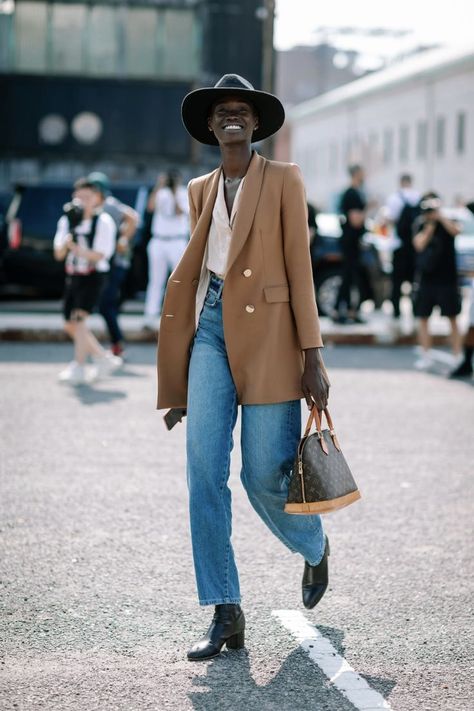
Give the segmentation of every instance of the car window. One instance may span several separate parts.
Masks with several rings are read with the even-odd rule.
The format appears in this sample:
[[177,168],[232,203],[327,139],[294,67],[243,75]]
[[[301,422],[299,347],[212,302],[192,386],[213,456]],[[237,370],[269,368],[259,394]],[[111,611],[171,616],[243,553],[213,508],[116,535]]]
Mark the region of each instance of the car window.
[[57,187],[38,186],[33,188],[25,188],[22,197],[17,216],[21,220],[22,226],[22,232],[24,236],[31,236],[37,239],[52,240],[55,233],[57,222],[62,213],[62,207],[64,203],[71,199],[71,190],[67,188]]
[[[62,186],[36,186],[24,188],[19,208],[16,216],[22,221],[22,235],[44,240],[53,240],[57,223],[62,213],[63,204],[71,200],[71,188]],[[113,191],[115,198],[134,208],[137,198],[138,187],[119,187]]]

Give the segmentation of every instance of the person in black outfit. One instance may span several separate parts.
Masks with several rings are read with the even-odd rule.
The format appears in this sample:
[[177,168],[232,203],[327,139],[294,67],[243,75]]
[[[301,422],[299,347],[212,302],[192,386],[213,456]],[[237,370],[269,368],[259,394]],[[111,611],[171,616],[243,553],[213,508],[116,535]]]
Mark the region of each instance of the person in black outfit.
[[415,251],[412,243],[414,222],[419,214],[419,204],[421,196],[413,187],[411,175],[405,173],[400,176],[400,186],[398,191],[389,196],[386,207],[389,220],[393,224],[396,234],[400,241],[400,245],[393,253],[392,289],[391,298],[393,309],[393,315],[396,320],[400,317],[400,301],[402,293],[402,284],[406,282],[412,286],[415,272]]
[[[450,378],[470,378],[473,374],[473,364],[472,364],[474,353],[474,275],[471,281],[469,323],[468,331],[465,335],[463,345],[463,357],[462,361],[450,374]],[[474,201],[466,204],[466,208],[472,213],[474,214]]]
[[363,323],[358,314],[359,302],[355,307],[352,303],[352,296],[351,292],[353,285],[358,285],[359,279],[360,242],[365,230],[365,220],[366,200],[362,188],[364,180],[364,173],[361,165],[353,165],[348,168],[352,185],[341,195],[340,212],[343,216],[341,244],[343,260],[342,271],[342,280],[335,306],[334,321],[338,323],[346,323],[350,320],[356,323]]
[[454,238],[460,231],[459,227],[452,221],[443,216],[440,210],[441,203],[437,194],[430,191],[424,195],[420,203],[421,214],[415,221],[413,228],[414,232],[413,244],[417,255],[416,259],[417,283],[414,302],[414,315],[419,318],[419,338],[423,353],[415,366],[421,369],[430,366],[429,350],[432,345],[428,327],[428,321],[435,306],[440,307],[441,315],[449,318],[451,327],[451,337],[453,353],[457,357],[461,350],[461,338],[456,319],[461,309],[461,302],[458,281]]

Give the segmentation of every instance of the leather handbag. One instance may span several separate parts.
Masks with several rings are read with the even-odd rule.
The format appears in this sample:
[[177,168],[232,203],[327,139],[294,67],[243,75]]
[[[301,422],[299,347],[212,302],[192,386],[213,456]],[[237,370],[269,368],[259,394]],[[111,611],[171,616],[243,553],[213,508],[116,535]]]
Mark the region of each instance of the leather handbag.
[[[287,501],[284,511],[291,514],[317,514],[328,513],[351,504],[360,498],[360,493],[341,450],[328,409],[323,410],[329,429],[322,430],[321,416],[317,408],[313,406],[302,438],[299,444],[290,481]],[[316,427],[316,432],[310,435],[313,421]]]

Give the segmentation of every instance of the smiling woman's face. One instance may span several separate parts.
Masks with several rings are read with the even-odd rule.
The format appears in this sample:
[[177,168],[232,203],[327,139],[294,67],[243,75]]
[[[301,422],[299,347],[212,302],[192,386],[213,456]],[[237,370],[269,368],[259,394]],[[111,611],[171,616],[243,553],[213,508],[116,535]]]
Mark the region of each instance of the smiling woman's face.
[[242,143],[240,142],[251,143],[253,132],[258,126],[258,118],[252,105],[238,97],[227,96],[213,104],[208,121],[209,128],[214,134],[219,144]]

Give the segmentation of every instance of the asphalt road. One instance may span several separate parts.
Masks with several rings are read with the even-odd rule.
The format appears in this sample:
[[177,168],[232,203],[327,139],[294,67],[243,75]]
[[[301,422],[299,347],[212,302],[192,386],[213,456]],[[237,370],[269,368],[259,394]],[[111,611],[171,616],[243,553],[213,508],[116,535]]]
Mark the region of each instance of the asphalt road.
[[364,496],[358,504],[324,518],[331,544],[330,589],[315,611],[305,611],[300,602],[301,561],[272,537],[250,507],[240,486],[238,452],[233,461],[234,539],[248,623],[246,651],[227,652],[207,664],[190,664],[185,650],[206,629],[211,611],[196,604],[188,527],[183,448],[185,428],[182,424],[168,434],[155,408],[154,346],[134,346],[123,373],[91,387],[73,388],[58,385],[55,376],[72,351],[65,345],[2,344],[0,350],[1,434],[0,562],[1,640],[0,709],[60,711],[234,710],[262,711],[355,711],[353,707],[273,614],[274,610],[299,610],[394,711],[470,711],[473,707],[473,530],[474,392],[470,384],[448,381],[438,373],[414,373],[412,350],[373,348],[332,348],[325,353],[332,381],[332,412],[343,448]]

